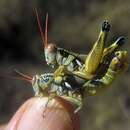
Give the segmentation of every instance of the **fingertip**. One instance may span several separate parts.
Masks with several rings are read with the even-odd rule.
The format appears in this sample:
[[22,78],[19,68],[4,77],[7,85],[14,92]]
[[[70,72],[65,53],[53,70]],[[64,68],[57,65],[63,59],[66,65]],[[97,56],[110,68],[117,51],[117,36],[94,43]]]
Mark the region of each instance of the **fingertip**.
[[58,130],[79,130],[79,118],[77,114],[74,114],[72,105],[65,101],[58,98],[59,99],[54,99],[50,101],[47,107],[47,109],[45,106],[48,99],[49,98],[44,98],[34,97],[36,98],[32,98],[24,103],[16,113],[9,123],[8,125],[8,129],[13,128],[13,130],[17,129],[18,130],[45,130]]

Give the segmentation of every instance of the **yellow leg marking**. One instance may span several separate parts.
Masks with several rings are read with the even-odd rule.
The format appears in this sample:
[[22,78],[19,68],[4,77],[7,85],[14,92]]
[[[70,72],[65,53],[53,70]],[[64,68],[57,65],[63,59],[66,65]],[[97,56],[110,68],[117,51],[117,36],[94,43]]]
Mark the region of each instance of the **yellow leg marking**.
[[85,79],[88,80],[88,79],[92,79],[94,76],[94,75],[80,71],[74,71],[73,74]]
[[100,63],[103,53],[104,47],[104,43],[105,45],[107,35],[110,29],[110,23],[109,25],[108,21],[104,21],[102,25],[101,31],[99,35],[98,39],[91,50],[86,59],[85,64],[85,70],[87,74],[85,75],[90,74],[94,74],[97,68]]
[[88,55],[85,62],[85,69],[87,73],[91,73],[90,74],[95,72],[101,60],[104,48],[105,39],[106,35],[106,32],[102,32],[102,30],[97,41],[94,45],[92,49]]

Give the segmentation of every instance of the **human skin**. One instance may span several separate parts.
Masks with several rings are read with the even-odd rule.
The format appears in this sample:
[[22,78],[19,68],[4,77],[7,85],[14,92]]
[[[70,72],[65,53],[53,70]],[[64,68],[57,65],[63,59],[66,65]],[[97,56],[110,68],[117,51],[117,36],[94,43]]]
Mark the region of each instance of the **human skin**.
[[60,98],[56,98],[50,101],[46,109],[45,106],[48,98],[42,97],[35,97],[26,101],[18,110],[11,119],[6,125],[2,125],[0,126],[0,130],[80,130],[80,127],[79,118],[78,114],[74,114],[74,109],[71,104]]

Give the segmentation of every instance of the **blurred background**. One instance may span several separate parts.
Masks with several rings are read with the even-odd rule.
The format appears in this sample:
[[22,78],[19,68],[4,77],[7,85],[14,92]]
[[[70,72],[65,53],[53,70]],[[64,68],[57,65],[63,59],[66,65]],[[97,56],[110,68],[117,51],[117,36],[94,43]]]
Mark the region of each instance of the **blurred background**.
[[[100,30],[101,24],[104,19],[109,19],[111,26],[111,30],[110,34],[108,38],[108,42],[115,40],[119,36],[124,35],[126,38],[126,43],[123,48],[129,52],[130,52],[130,23],[129,25],[130,17],[130,0],[121,1],[123,0],[90,0],[92,1],[86,0],[28,0],[29,1],[23,0],[0,0],[0,68],[0,75],[10,76],[15,74],[13,71],[15,68],[27,74],[32,75],[53,71],[46,65],[42,46],[35,14],[33,10],[34,6],[38,9],[40,16],[42,16],[43,28],[45,24],[45,15],[48,11],[49,15],[49,31],[48,33],[50,42],[55,42],[59,46],[64,48],[68,50],[80,53],[87,53],[97,38]],[[119,77],[111,86],[108,90],[94,97],[89,97],[85,100],[85,104],[83,108],[80,112],[81,118],[81,130],[128,130],[130,127],[130,86],[129,88],[130,80],[130,69],[125,74]],[[11,79],[4,79],[0,78],[0,123],[6,123],[24,101],[33,96],[33,92],[30,84],[25,82]]]

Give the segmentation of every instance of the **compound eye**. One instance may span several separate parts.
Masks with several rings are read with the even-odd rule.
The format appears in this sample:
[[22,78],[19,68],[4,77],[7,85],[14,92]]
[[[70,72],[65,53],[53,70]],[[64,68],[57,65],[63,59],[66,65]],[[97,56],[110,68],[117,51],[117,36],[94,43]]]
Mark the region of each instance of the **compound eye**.
[[49,44],[47,48],[48,52],[55,52],[56,48],[56,45],[54,44]]
[[39,79],[39,75],[35,75],[32,80],[32,85],[36,85],[38,83]]
[[34,85],[36,81],[36,76],[34,76],[32,80],[32,85]]

